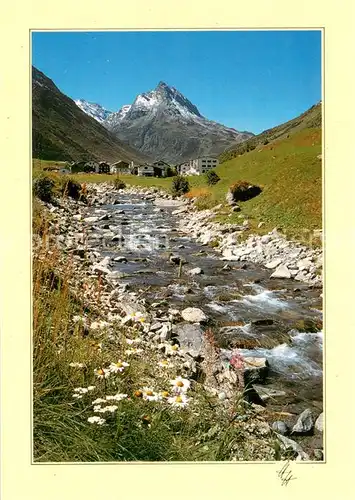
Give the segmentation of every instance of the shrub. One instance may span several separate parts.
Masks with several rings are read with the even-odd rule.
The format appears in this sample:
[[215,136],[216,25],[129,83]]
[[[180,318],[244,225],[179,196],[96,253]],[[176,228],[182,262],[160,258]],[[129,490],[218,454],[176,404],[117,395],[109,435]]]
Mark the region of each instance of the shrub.
[[204,210],[209,209],[216,205],[216,200],[212,198],[212,197],[211,193],[207,193],[200,196],[198,196],[194,204],[197,210]]
[[166,177],[172,177],[177,175],[177,172],[175,168],[169,166],[167,169],[166,173]]
[[267,139],[265,139],[263,143],[265,145],[269,144],[269,140]]
[[210,190],[208,188],[204,187],[192,187],[189,191],[189,192],[185,194],[185,197],[189,199],[196,198],[198,198],[202,196],[210,194]]
[[72,198],[76,200],[83,199],[81,184],[69,177],[70,178],[64,178],[61,182],[60,188],[60,192],[63,196],[67,196]]
[[53,200],[55,183],[54,179],[47,175],[42,175],[36,178],[33,183],[33,194],[41,200],[45,202],[50,202]]
[[210,186],[214,185],[220,181],[220,177],[218,175],[214,170],[211,170],[207,172],[206,176],[207,184]]
[[238,181],[230,186],[229,191],[230,195],[233,199],[234,202],[245,201],[250,199],[260,194],[262,190],[259,186],[250,184],[249,182],[243,181]]
[[189,190],[189,183],[187,179],[184,177],[179,175],[174,177],[173,176],[171,190],[173,195],[179,196],[184,194],[188,192]]
[[45,210],[43,206],[37,198],[35,197],[32,202],[32,222],[33,234],[37,235],[42,236],[48,231],[49,222],[50,218],[48,213]]
[[117,176],[114,180],[113,183],[115,189],[117,190],[121,189],[125,189],[126,185],[120,178],[120,177]]

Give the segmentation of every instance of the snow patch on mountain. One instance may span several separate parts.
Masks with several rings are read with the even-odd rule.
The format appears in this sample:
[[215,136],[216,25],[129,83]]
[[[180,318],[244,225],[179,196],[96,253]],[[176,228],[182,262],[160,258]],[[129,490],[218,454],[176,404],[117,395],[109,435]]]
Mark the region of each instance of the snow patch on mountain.
[[84,112],[102,124],[112,113],[111,111],[107,110],[100,105],[98,104],[89,102],[83,99],[79,99],[74,101],[77,106]]
[[122,106],[122,107],[119,112],[121,117],[121,118],[125,118],[123,117],[128,113],[131,108],[131,105],[126,105]]
[[151,108],[159,104],[159,100],[157,95],[153,92],[150,92],[152,93],[138,95],[134,102],[134,105],[138,107]]

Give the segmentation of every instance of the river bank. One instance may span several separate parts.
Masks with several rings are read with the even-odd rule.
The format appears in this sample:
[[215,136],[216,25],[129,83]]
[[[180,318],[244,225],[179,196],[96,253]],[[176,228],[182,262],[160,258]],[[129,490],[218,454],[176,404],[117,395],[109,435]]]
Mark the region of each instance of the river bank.
[[[279,235],[251,246],[249,241],[242,245],[230,244],[234,231],[207,221],[207,216],[214,213],[191,212],[187,200],[174,200],[167,194],[154,189],[129,188],[118,192],[107,185],[89,186],[88,205],[62,198],[59,205],[47,206],[51,215],[51,231],[64,257],[71,260],[75,271],[74,290],[80,290],[88,312],[78,315],[77,321],[87,333],[114,342],[117,329],[127,328],[130,335],[139,333],[143,350],[150,359],[153,345],[158,362],[174,359],[176,373],[185,376],[197,392],[201,389],[213,396],[220,407],[229,412],[237,394],[248,393],[248,413],[240,412],[248,422],[244,430],[257,436],[259,452],[251,451],[256,460],[274,460],[272,443],[276,439],[285,450],[293,447],[297,459],[320,459],[313,450],[321,448],[321,433],[314,431],[315,420],[321,412],[321,335],[317,329],[322,316],[316,306],[320,301],[319,276],[314,277],[312,266],[306,267],[305,278],[311,282],[312,286],[286,278],[271,278],[269,268],[261,268],[252,251],[239,256],[234,253],[242,248],[265,248],[272,241],[278,242],[278,258],[295,251],[293,244],[281,248]],[[293,394],[305,380],[300,374],[309,366],[305,385],[312,383],[313,393],[296,402]],[[274,431],[277,414],[286,414],[284,433],[292,437],[293,445]],[[320,253],[302,249],[294,258],[311,259],[319,258]],[[221,256],[207,244],[216,238],[220,238],[219,249]],[[267,259],[275,259],[275,255],[264,251],[255,253]],[[297,330],[291,327],[306,319],[307,326]],[[305,453],[293,439],[295,435],[306,447]],[[179,356],[172,358],[171,349],[176,344]],[[232,361],[236,348],[240,354],[239,362]],[[293,264],[285,263],[291,271]],[[208,341],[206,331],[211,332]]]

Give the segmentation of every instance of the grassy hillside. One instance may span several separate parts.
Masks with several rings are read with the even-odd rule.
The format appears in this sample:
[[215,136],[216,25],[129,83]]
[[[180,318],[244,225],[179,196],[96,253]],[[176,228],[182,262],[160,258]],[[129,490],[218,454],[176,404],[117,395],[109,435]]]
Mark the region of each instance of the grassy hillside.
[[[263,190],[261,194],[250,200],[240,204],[244,213],[258,221],[262,221],[271,226],[279,226],[292,237],[298,237],[302,235],[304,229],[310,230],[322,227],[322,162],[319,156],[321,152],[321,128],[308,128],[295,133],[288,138],[279,140],[222,164],[216,170],[222,180],[210,190],[213,200],[223,201],[224,197],[229,185],[235,180],[245,180],[261,186]],[[238,216],[233,214],[234,219]]]
[[32,138],[33,156],[46,160],[68,160],[93,159],[106,161],[125,160],[145,161],[147,157],[139,153],[115,137],[98,122],[86,114],[68,97],[61,92],[52,81],[34,67],[32,73]]
[[302,114],[280,125],[264,131],[260,134],[249,139],[240,144],[236,144],[228,149],[220,155],[220,161],[224,162],[276,140],[283,138],[287,138],[304,129],[313,128],[320,128],[322,124],[321,107],[321,103],[318,103],[310,108]]

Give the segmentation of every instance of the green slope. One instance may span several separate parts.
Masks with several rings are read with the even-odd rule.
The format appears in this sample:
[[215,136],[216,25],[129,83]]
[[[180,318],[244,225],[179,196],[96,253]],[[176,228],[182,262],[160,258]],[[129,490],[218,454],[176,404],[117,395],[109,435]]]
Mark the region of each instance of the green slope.
[[277,141],[273,144],[254,151],[240,157],[221,164],[217,171],[223,180],[214,188],[220,196],[234,180],[243,179],[262,186],[264,191],[253,199],[243,203],[243,209],[247,214],[272,225],[276,225],[292,235],[300,235],[304,229],[314,229],[322,227],[322,163],[319,157],[321,150],[321,129],[311,128],[297,132],[289,138]]
[[236,144],[225,151],[220,155],[220,161],[224,162],[266,144],[282,138],[286,138],[306,128],[320,128],[322,125],[321,102],[313,106],[303,113],[289,121],[275,127],[268,129],[240,144]]
[[[191,195],[200,197],[198,204],[202,209],[221,203],[225,204],[225,197],[230,185],[239,180],[244,180],[262,187],[262,193],[249,201],[238,203],[242,209],[241,213],[234,213],[230,216],[231,210],[224,205],[219,212],[218,219],[227,222],[241,223],[241,214],[247,217],[251,224],[251,232],[258,232],[263,233],[277,226],[285,232],[289,238],[305,239],[307,231],[322,228],[322,176],[321,145],[321,128],[305,128],[292,134],[287,138],[281,139],[257,148],[250,152],[220,164],[215,170],[221,179],[214,187],[207,187],[205,177],[190,177]],[[257,226],[260,221],[264,222],[262,229],[258,231]]]

